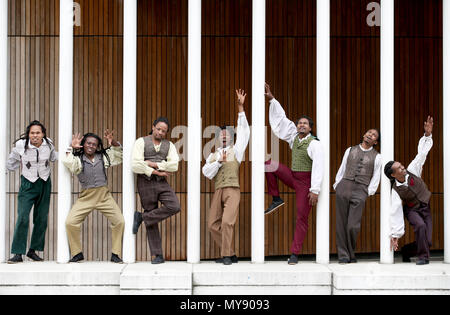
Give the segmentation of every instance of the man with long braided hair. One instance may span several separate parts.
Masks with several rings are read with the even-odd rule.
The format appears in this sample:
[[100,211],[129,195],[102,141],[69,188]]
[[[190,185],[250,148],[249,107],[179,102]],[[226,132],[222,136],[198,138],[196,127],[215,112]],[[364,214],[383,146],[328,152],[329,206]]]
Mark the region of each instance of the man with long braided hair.
[[22,172],[21,179],[21,184],[18,196],[18,217],[16,223],[11,251],[14,256],[7,262],[12,264],[15,263],[23,262],[22,256],[26,253],[27,240],[29,223],[29,216],[32,208],[34,205],[33,220],[33,229],[30,246],[27,257],[34,261],[42,261],[43,259],[38,256],[35,251],[43,251],[45,243],[45,234],[47,227],[51,188],[51,184],[50,173],[51,175],[50,162],[57,161],[57,153],[51,140],[47,138],[46,129],[43,124],[36,120],[28,125],[25,133],[21,135],[19,139],[14,142],[15,146],[9,156],[6,167],[9,171],[13,171],[20,167]]
[[385,166],[384,172],[391,182],[392,189],[391,200],[392,207],[390,224],[391,226],[391,249],[398,250],[398,240],[405,234],[404,219],[405,216],[414,229],[416,242],[403,246],[402,250],[403,262],[410,262],[410,258],[414,256],[418,257],[416,264],[421,265],[429,264],[430,252],[430,248],[432,244],[432,220],[430,206],[431,193],[424,182],[421,177],[423,166],[425,164],[427,156],[433,145],[432,133],[434,121],[432,117],[428,116],[428,120],[424,124],[425,135],[419,140],[418,153],[414,160],[410,163],[407,169],[399,162],[395,161],[388,162]]
[[82,137],[78,134],[73,136],[71,147],[66,151],[66,155],[62,161],[72,174],[77,175],[82,188],[79,198],[70,211],[66,220],[66,227],[71,254],[72,258],[69,262],[79,262],[84,260],[80,238],[81,230],[81,226],[87,216],[95,209],[96,209],[106,216],[110,222],[112,231],[112,252],[111,261],[115,263],[121,263],[122,242],[124,227],[124,219],[121,210],[113,198],[107,186],[107,178],[106,169],[112,166],[122,163],[122,148],[118,142],[114,139],[113,131],[106,130],[104,134],[108,142],[109,149],[104,148],[102,140],[98,135],[91,133],[86,134]]

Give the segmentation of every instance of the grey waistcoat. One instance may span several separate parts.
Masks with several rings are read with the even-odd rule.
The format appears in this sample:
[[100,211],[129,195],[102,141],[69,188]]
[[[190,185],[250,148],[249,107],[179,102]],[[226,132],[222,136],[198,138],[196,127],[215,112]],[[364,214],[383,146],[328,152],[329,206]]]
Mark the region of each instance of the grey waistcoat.
[[367,151],[362,150],[359,145],[357,145],[351,148],[347,161],[345,174],[344,175],[344,179],[350,180],[369,186],[373,174],[375,162],[378,152],[374,149]]
[[[145,147],[144,152],[144,159],[145,161],[149,161],[157,163],[159,163],[167,159],[168,154],[170,147],[170,142],[167,140],[162,140],[161,143],[159,152],[156,151],[154,144],[152,140],[152,135],[145,137],[144,138]],[[164,178],[159,178],[159,176],[153,175],[150,177],[147,176],[139,173],[138,177],[142,177],[148,180],[152,180],[150,179],[155,178],[158,180]]]
[[94,163],[88,158],[84,155],[80,158],[82,159],[83,169],[81,173],[77,175],[83,190],[100,187],[107,186],[107,179],[105,167],[102,154],[96,154]]

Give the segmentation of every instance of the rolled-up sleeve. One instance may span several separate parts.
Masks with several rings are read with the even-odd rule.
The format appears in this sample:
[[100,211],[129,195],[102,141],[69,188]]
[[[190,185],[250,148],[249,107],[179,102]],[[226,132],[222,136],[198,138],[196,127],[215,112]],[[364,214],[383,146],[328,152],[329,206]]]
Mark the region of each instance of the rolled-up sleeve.
[[158,170],[172,173],[178,171],[179,160],[179,156],[177,150],[175,146],[172,142],[170,142],[170,146],[168,154],[166,160],[156,164],[158,165]]

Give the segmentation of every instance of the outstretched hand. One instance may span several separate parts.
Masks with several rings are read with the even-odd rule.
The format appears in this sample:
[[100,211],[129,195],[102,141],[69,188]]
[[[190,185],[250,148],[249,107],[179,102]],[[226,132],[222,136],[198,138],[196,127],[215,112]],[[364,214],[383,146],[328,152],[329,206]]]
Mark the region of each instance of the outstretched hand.
[[243,111],[243,106],[245,102],[246,97],[247,95],[244,90],[239,89],[237,90],[236,91],[238,106],[240,107],[240,111]]
[[111,146],[119,146],[119,145],[116,140],[115,142],[114,135],[114,131],[112,130],[107,129],[104,133],[104,137],[107,139],[108,143],[108,147]]
[[81,143],[83,138],[80,133],[78,133],[72,136],[72,140],[71,147],[74,149],[80,149],[82,148]]
[[270,89],[270,87],[266,82],[265,84],[265,95],[266,97],[270,102],[273,98],[274,100],[274,97]]
[[431,135],[432,133],[434,122],[433,118],[430,116],[429,115],[426,122],[424,122],[424,126],[425,134],[427,137]]

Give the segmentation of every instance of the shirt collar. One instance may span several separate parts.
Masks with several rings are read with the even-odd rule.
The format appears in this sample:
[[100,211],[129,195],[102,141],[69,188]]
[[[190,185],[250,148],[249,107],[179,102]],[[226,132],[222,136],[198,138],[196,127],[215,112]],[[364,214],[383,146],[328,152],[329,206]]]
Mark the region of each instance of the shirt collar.
[[408,187],[408,183],[409,175],[408,173],[405,177],[405,181],[402,183],[396,180],[395,179],[396,185],[397,187],[402,186]]
[[374,147],[372,147],[368,149],[364,149],[360,143],[359,146],[360,147],[362,151],[367,152],[371,151],[373,148]]
[[28,148],[31,149],[40,149],[44,147],[48,147],[48,144],[46,140],[44,138],[43,141],[40,147],[37,147],[33,145],[29,142],[28,144]]
[[297,135],[298,138],[300,142],[302,142],[306,140],[310,137],[311,137],[311,133],[310,132],[307,136],[302,139],[298,136],[300,135]]

